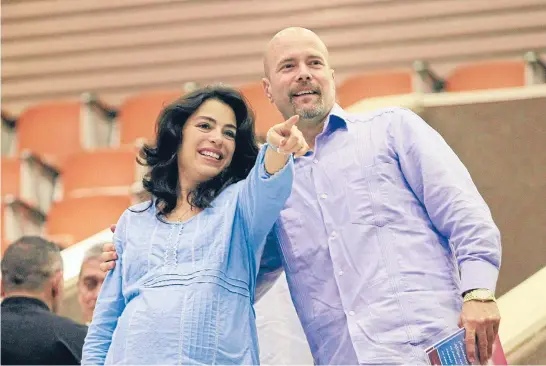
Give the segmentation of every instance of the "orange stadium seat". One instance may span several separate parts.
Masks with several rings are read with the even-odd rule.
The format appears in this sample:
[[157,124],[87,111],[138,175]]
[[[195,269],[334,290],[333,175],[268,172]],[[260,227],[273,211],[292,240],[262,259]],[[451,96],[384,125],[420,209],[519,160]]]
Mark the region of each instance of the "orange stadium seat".
[[155,128],[157,119],[160,113],[163,108],[183,95],[184,91],[154,91],[140,94],[127,98],[122,104],[119,110],[119,115],[118,119],[120,128],[120,140],[121,144],[130,144],[139,139],[143,138],[149,141],[155,139]]
[[7,195],[19,196],[21,192],[21,163],[20,159],[16,158],[4,158],[4,156],[1,160],[1,196],[3,197]]
[[270,127],[285,120],[275,106],[269,100],[265,95],[261,83],[253,83],[241,87],[240,90],[246,99],[247,99],[256,115],[256,132],[257,136],[264,137],[269,129]]
[[349,77],[343,81],[337,89],[338,101],[341,107],[345,108],[354,104],[360,100],[368,98],[379,97],[391,95],[406,94],[413,92],[412,81],[412,71],[405,71],[393,70],[391,71],[381,71],[356,75]]
[[488,89],[519,87],[525,85],[525,70],[526,66],[524,61],[492,61],[458,66],[447,78],[445,91],[452,92],[468,91]]
[[43,158],[49,163],[57,166],[61,165],[63,160],[70,154],[81,150],[81,134],[80,119],[81,105],[79,101],[70,102],[72,101],[60,102],[50,102],[32,106],[25,110],[17,120],[18,151],[29,150]]
[[108,195],[104,196],[90,196],[74,198],[67,198],[61,201],[54,202],[48,215],[45,227],[47,235],[54,241],[58,238],[62,238],[60,245],[65,247],[74,244],[103,230],[116,223],[121,215],[131,204],[131,200],[129,196],[115,196]]
[[24,153],[17,157],[9,158],[2,158],[2,185],[1,196],[4,197],[10,194],[15,199],[19,199],[29,206],[40,210],[45,213],[47,212],[54,194],[57,175],[57,171],[42,163],[40,159],[36,159],[34,155]]
[[84,151],[73,154],[67,159],[63,167],[62,176],[64,195],[65,198],[69,196],[95,195],[99,193],[104,194],[118,194],[125,195],[129,194],[130,186],[141,177],[138,176],[138,166],[136,162],[137,148],[130,146],[117,149],[99,149],[92,151]]

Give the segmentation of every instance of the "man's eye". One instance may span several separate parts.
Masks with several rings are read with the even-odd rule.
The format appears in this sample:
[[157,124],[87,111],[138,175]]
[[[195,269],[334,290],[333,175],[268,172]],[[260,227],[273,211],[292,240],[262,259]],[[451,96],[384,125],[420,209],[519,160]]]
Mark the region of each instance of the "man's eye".
[[94,280],[86,280],[85,283],[85,287],[86,285],[87,289],[92,290],[96,288],[98,284],[98,281]]

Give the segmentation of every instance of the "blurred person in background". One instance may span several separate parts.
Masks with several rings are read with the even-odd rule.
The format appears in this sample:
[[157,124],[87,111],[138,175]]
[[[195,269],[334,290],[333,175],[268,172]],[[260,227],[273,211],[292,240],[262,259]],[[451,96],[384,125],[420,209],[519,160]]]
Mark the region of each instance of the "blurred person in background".
[[151,168],[142,184],[154,199],[140,204],[125,211],[116,225],[114,244],[119,257],[115,270],[108,273],[99,296],[84,347],[82,364],[259,364],[258,342],[253,305],[257,273],[265,241],[291,191],[293,179],[293,155],[300,156],[307,152],[307,144],[296,127],[297,117],[293,117],[269,129],[266,144],[258,151],[255,140],[253,115],[242,95],[234,89],[218,86],[211,86],[198,89],[184,96],[164,109],[158,120],[156,142],[152,145],[145,145],[141,151],[142,162]]
[[84,255],[77,284],[78,292],[78,299],[85,324],[89,325],[92,319],[93,313],[97,299],[105,277],[106,277],[106,273],[100,269],[101,260],[100,259],[104,243],[98,243],[89,248]]
[[10,245],[4,255],[1,266],[2,276],[2,293],[4,297],[1,306],[1,363],[5,365],[16,364],[27,365],[31,364],[46,365],[80,365],[82,349],[88,328],[69,319],[56,315],[63,299],[63,289],[64,285],[62,257],[58,248],[55,244],[37,236],[25,236]]
[[[295,161],[296,174],[292,192],[264,250],[255,294],[257,300],[271,287],[284,269],[292,298],[316,364],[427,364],[424,349],[462,327],[466,329],[466,348],[470,361],[487,363],[501,321],[494,294],[501,261],[500,234],[488,207],[476,188],[466,168],[440,135],[415,113],[403,108],[386,108],[367,113],[350,114],[335,103],[336,95],[334,71],[330,66],[328,50],[320,38],[310,30],[295,27],[281,30],[268,43],[264,57],[264,92],[285,118],[299,116],[298,126],[312,150]],[[116,256],[111,247],[105,246],[103,269],[113,268]],[[476,342],[479,348],[480,360],[476,354]]]

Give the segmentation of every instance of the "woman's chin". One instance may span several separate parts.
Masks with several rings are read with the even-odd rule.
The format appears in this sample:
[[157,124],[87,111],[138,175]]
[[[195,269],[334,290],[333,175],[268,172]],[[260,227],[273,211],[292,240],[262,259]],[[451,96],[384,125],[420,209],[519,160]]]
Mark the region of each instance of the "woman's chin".
[[202,165],[198,167],[198,172],[201,178],[205,181],[212,179],[219,175],[222,171],[223,170],[223,166],[218,166]]

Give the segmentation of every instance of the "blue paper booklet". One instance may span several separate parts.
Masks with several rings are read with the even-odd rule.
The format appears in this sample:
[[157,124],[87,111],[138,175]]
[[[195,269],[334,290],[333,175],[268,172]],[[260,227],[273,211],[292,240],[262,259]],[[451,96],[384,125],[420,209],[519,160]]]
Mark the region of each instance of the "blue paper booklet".
[[[425,350],[431,365],[471,365],[467,357],[465,342],[465,336],[466,332],[464,328],[461,328],[449,336],[439,341]],[[493,354],[489,363],[491,365],[507,365],[506,359],[498,336],[497,336],[493,345]]]
[[466,353],[464,339],[465,341],[465,329],[461,328],[456,332],[436,343],[427,349],[425,351],[428,356],[431,365],[470,365]]

